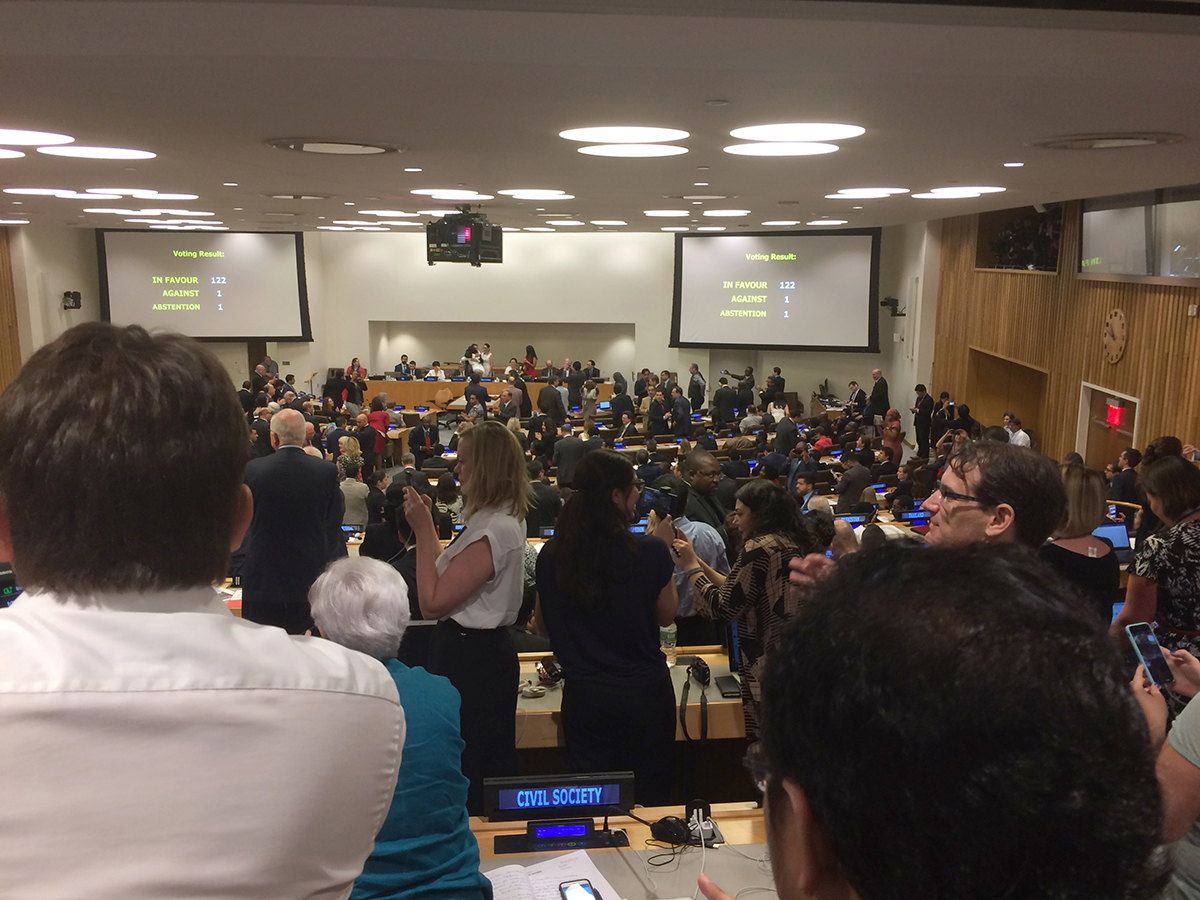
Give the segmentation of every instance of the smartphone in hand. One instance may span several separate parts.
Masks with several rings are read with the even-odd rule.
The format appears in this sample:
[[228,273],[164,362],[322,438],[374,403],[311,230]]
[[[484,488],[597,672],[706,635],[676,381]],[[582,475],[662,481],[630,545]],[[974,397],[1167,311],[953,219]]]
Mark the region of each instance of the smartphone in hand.
[[1158,687],[1169,686],[1175,682],[1174,676],[1158,642],[1151,625],[1147,623],[1134,623],[1126,626],[1125,630],[1141,663],[1148,678]]

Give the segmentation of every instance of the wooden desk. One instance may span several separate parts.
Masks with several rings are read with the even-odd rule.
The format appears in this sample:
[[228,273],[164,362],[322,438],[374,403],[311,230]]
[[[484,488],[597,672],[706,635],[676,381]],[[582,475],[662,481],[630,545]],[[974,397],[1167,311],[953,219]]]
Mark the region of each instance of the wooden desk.
[[[722,698],[715,685],[716,677],[730,674],[727,657],[718,646],[678,649],[679,657],[700,656],[710,667],[712,679],[706,691],[709,722],[708,733],[710,739],[745,738],[744,709],[740,698]],[[540,699],[518,698],[516,731],[518,749],[564,746],[561,722],[561,688],[552,688]],[[700,686],[693,682],[690,690],[687,711],[688,730],[695,740],[700,732]],[[547,654],[520,654],[520,680],[537,682],[536,663]],[[678,704],[684,683],[687,679],[686,666],[681,664],[671,669]],[[683,731],[676,718],[676,741],[684,740]]]
[[[444,388],[449,389],[453,399],[461,398],[469,382],[450,381],[444,382],[420,381],[398,381],[373,379],[367,382],[366,401],[381,393],[386,395],[390,405],[402,404],[408,411],[420,406],[431,406],[436,392]],[[481,383],[492,399],[496,399],[503,388],[508,386],[504,379]],[[597,384],[598,401],[611,400],[613,385],[609,383]],[[528,382],[527,387],[531,394],[531,401],[536,409],[537,394],[547,382]]]
[[[712,816],[725,838],[728,845],[762,844],[766,839],[763,811],[751,802],[712,804]],[[504,834],[525,834],[527,822],[491,822],[472,816],[470,826],[478,841],[481,859],[508,859],[506,855],[496,855],[493,850],[494,836]],[[622,828],[628,833],[630,850],[641,850],[652,837],[648,827],[626,816],[615,815],[609,818],[610,828]],[[653,822],[667,815],[683,816],[683,812],[677,807],[636,809],[640,818]],[[589,853],[605,852],[620,852],[613,849],[588,850]],[[602,824],[603,817],[596,820],[597,828]]]

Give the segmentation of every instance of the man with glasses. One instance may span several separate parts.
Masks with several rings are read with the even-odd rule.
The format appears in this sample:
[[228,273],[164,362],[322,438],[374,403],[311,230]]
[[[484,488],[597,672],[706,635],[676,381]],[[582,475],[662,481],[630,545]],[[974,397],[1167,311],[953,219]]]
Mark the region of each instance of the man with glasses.
[[[1160,853],[1162,810],[1153,754],[1116,651],[1065,585],[1030,566],[1029,555],[1014,548],[908,549],[894,545],[834,570],[800,605],[783,642],[772,655],[762,692],[762,736],[746,765],[764,793],[763,815],[775,887],[781,900],[808,898],[1005,898],[1009,900],[1142,900],[1161,895],[1167,871]],[[728,894],[703,875],[698,886],[708,900],[731,900],[744,886],[727,885]]]
[[953,547],[977,542],[996,543],[1017,542],[1036,548],[1046,540],[1061,520],[1067,502],[1057,466],[1046,457],[1027,448],[987,441],[964,444],[951,456],[937,489],[921,506],[932,515],[925,541],[936,546]]

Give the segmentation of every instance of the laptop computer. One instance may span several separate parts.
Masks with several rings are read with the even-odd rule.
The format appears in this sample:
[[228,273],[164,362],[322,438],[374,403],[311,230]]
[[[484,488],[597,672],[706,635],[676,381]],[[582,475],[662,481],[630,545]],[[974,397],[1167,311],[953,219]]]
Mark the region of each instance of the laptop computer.
[[1119,564],[1127,564],[1133,562],[1133,554],[1125,524],[1114,523],[1116,524],[1102,524],[1092,532],[1093,536],[1107,541],[1112,544]]

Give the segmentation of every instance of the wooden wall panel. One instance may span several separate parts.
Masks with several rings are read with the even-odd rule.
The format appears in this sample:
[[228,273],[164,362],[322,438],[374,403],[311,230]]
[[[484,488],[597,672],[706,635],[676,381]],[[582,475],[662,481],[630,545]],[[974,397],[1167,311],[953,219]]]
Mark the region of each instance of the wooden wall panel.
[[[1043,451],[1058,458],[1075,448],[1080,388],[1083,381],[1138,398],[1138,442],[1143,446],[1158,435],[1173,434],[1190,443],[1200,439],[1200,319],[1187,316],[1188,305],[1200,303],[1200,287],[1090,281],[1075,278],[1080,238],[1079,203],[1067,203],[1064,213],[1060,268],[1057,274],[988,271],[975,269],[977,216],[947,219],[943,223],[936,330],[931,391],[949,390],[960,402],[973,403],[968,393],[968,347],[1048,371],[1039,440]],[[1128,324],[1128,341],[1123,359],[1114,365],[1107,362],[1102,351],[1103,322],[1114,307],[1124,310]],[[1014,411],[1026,419],[1026,411],[1018,407]]]
[[0,390],[4,389],[15,377],[22,364],[21,358],[11,251],[8,227],[0,227]]

